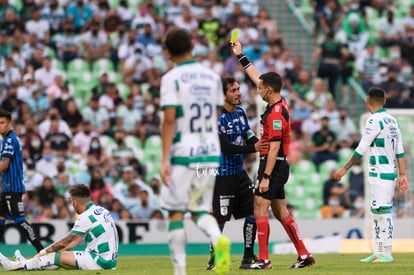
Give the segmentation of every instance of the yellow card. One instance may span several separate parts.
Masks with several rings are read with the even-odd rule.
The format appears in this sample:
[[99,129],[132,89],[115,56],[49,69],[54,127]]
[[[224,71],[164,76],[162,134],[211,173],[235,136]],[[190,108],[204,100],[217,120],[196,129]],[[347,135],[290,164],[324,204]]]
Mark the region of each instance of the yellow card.
[[239,31],[240,30],[236,29],[234,30],[233,30],[231,34],[230,43],[234,43],[237,39],[238,37]]

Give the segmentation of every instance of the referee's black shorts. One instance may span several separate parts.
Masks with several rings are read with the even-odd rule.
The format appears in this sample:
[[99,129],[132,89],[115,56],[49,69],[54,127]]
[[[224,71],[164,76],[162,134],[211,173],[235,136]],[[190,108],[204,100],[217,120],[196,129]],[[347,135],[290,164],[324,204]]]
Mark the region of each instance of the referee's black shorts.
[[263,176],[264,172],[266,166],[267,156],[260,156],[260,160],[259,164],[258,173],[255,191],[255,195],[260,196],[264,198],[269,200],[278,199],[285,199],[285,195],[284,184],[288,181],[289,175],[289,164],[285,158],[278,157],[274,168],[271,174],[271,178],[269,184],[269,190],[263,193],[259,192],[258,186]]
[[213,202],[213,214],[219,223],[223,223],[230,220],[232,215],[236,219],[253,216],[253,201],[254,195],[253,191],[254,186],[253,183],[246,172],[235,175],[225,176],[217,176],[215,184]]
[[1,193],[0,200],[0,216],[3,217],[8,217],[17,218],[25,216],[24,205],[24,204],[22,200],[22,193],[12,192],[8,192],[6,193]]

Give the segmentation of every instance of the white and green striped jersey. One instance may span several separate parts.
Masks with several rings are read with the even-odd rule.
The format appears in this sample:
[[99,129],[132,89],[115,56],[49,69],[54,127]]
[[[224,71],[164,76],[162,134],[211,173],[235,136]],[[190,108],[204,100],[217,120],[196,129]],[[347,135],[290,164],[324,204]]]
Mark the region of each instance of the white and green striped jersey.
[[176,125],[175,134],[171,151],[171,164],[182,165],[192,167],[197,165],[207,167],[218,167],[220,158],[220,145],[217,133],[217,108],[222,108],[224,103],[221,79],[215,72],[197,62],[192,60],[179,64],[163,76],[161,80],[160,100],[162,109],[171,108],[176,108]]
[[91,202],[83,213],[79,215],[77,220],[72,228],[71,233],[80,234],[85,238],[86,246],[85,251],[89,252],[98,265],[105,269],[112,269],[116,267],[118,254],[118,245],[119,241],[116,226],[114,221],[108,210]]
[[361,158],[365,152],[369,150],[369,177],[378,177],[384,180],[395,180],[397,177],[397,158],[404,158],[404,151],[401,133],[397,122],[395,118],[389,114],[384,108],[378,110],[368,118],[362,138],[357,148],[355,149],[354,156]]

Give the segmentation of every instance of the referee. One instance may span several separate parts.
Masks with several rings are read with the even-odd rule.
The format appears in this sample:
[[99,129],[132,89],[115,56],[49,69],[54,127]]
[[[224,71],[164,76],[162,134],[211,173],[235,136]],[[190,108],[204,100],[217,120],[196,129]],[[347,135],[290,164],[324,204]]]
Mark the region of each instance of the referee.
[[286,158],[289,149],[290,139],[290,121],[288,104],[280,93],[282,86],[282,79],[280,75],[275,72],[271,72],[260,74],[256,67],[250,63],[249,59],[243,54],[240,42],[236,40],[231,46],[234,54],[236,55],[248,76],[255,84],[257,88],[257,92],[268,105],[261,118],[261,139],[265,140],[269,142],[269,147],[260,151],[260,161],[257,178],[257,185],[255,190],[254,203],[254,214],[256,221],[258,239],[259,253],[257,262],[251,265],[250,269],[271,269],[272,265],[269,256],[269,233],[270,235],[268,212],[270,206],[274,215],[282,225],[296,249],[298,256],[297,261],[289,267],[292,268],[301,268],[313,265],[315,261],[312,255],[305,246],[300,236],[297,223],[287,210],[287,204],[285,196],[284,184],[287,182],[289,175],[289,165]]
[[[216,179],[213,200],[213,215],[217,220],[221,231],[223,231],[225,223],[230,220],[232,215],[236,219],[245,218],[243,229],[244,245],[244,255],[240,267],[242,269],[249,269],[252,263],[256,262],[256,257],[254,254],[254,245],[256,234],[256,224],[253,214],[253,184],[245,170],[243,164],[243,154],[257,152],[267,147],[267,143],[258,140],[248,124],[248,119],[244,110],[240,107],[241,99],[240,86],[233,77],[223,77],[222,82],[224,97],[224,108],[219,116],[218,130],[219,134],[221,150],[220,165]],[[214,269],[214,259],[212,255],[206,269]]]
[[25,192],[25,187],[23,181],[23,166],[22,149],[19,141],[16,135],[11,128],[12,121],[11,114],[5,110],[0,110],[0,132],[3,138],[1,150],[0,173],[2,173],[2,190],[0,198],[0,243],[4,243],[5,223],[6,217],[13,220],[15,224],[17,224],[38,252],[43,249],[43,247],[30,224],[26,220],[22,198],[22,196]]

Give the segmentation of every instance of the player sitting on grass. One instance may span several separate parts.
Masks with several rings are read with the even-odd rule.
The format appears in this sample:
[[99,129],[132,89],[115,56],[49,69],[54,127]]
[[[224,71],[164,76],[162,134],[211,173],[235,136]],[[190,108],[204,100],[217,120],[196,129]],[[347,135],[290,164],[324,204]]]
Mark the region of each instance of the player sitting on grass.
[[[34,257],[26,260],[17,250],[15,254],[17,261],[12,261],[0,253],[0,262],[6,270],[17,270],[21,269],[32,270],[40,270],[49,269],[54,266],[84,270],[92,270],[115,269],[117,264],[118,250],[118,236],[115,224],[108,210],[100,206],[94,205],[90,196],[90,191],[86,185],[75,185],[70,188],[69,192],[72,204],[76,212],[79,216],[72,229],[66,236],[50,245],[41,251]],[[83,242],[84,239],[86,242],[86,249],[83,251],[66,251],[75,247]]]

